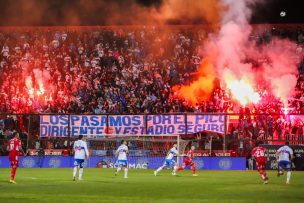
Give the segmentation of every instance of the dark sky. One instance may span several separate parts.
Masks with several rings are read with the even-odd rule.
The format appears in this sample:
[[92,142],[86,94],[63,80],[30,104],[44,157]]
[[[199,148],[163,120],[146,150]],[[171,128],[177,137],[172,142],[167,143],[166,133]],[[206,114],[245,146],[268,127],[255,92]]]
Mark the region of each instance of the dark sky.
[[[121,21],[116,19],[117,24],[132,24],[133,21],[124,21],[125,17],[132,14],[131,9],[135,5],[144,8],[153,7],[157,9],[165,0],[0,0],[0,26],[37,25],[107,25],[111,24],[109,21],[113,15],[109,10],[114,11],[116,15],[121,16]],[[267,3],[265,3],[256,5],[253,9],[254,13],[250,23],[304,23],[304,0],[259,0]],[[287,14],[284,18],[280,17],[280,12],[284,10]],[[194,23],[205,23],[201,22],[196,19]],[[179,20],[170,21],[178,24]],[[190,20],[187,24],[193,24]],[[243,0],[235,0],[239,2]]]
[[[262,4],[257,4],[254,10],[254,12],[251,21],[253,23],[279,23],[277,24],[283,23],[281,24],[288,23],[304,23],[304,0],[266,0],[264,1],[268,3]],[[286,16],[282,18],[281,16],[280,18],[280,14],[281,10],[286,12]]]

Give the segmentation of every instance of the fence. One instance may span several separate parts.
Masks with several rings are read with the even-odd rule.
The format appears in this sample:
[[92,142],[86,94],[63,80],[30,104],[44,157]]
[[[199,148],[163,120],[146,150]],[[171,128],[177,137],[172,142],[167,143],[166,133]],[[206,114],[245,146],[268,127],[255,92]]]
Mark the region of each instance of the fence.
[[227,155],[234,156],[246,156],[256,141],[261,141],[265,144],[283,144],[286,140],[293,144],[303,144],[303,125],[304,115],[293,115],[275,114],[271,115],[255,114],[230,114],[224,113],[220,114],[196,113],[177,113],[173,114],[168,114],[154,115],[150,114],[130,115],[83,115],[35,114],[4,114],[0,115],[0,143],[1,141],[0,155],[6,155],[5,146],[13,131],[19,131],[25,149],[37,149],[41,147],[52,152],[67,150],[69,149],[74,139],[80,134],[84,134],[91,138],[96,138],[110,135],[111,134],[132,134],[140,136],[148,134],[157,136],[161,138],[162,135],[175,134],[180,135],[182,139],[189,140],[191,144],[195,146],[204,153],[209,153],[209,155],[216,155],[228,153]]

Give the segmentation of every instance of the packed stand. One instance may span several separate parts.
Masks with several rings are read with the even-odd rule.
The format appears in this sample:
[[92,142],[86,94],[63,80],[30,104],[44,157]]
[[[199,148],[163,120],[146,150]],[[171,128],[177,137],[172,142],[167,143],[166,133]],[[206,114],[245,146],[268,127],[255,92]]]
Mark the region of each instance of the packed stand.
[[[0,60],[0,97],[1,101],[0,112],[5,113],[78,113],[91,114],[114,113],[159,113],[182,112],[231,112],[238,113],[238,107],[229,101],[230,93],[225,89],[215,88],[213,95],[208,101],[202,101],[194,105],[189,105],[185,100],[175,97],[172,86],[188,84],[200,66],[201,56],[198,55],[198,51],[207,34],[206,30],[168,29],[164,30],[155,28],[143,29],[104,29],[97,31],[56,31],[52,30],[4,31],[0,34],[0,44],[2,48]],[[303,55],[303,30],[297,29],[286,32],[276,29],[257,34],[254,38],[258,44],[270,41],[273,35],[290,38],[300,44],[294,54]],[[299,65],[299,77],[296,94],[290,105],[294,109],[292,113],[303,113],[303,92],[304,84],[303,80],[304,62]],[[251,112],[266,113],[280,113],[282,104],[273,98],[270,103],[268,98]]]

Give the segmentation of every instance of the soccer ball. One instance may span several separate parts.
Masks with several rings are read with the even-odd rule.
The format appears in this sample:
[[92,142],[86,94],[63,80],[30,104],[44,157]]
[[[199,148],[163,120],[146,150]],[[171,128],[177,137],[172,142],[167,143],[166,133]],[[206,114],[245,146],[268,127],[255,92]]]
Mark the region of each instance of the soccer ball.
[[280,14],[281,17],[285,17],[286,16],[286,12],[285,11],[281,11]]

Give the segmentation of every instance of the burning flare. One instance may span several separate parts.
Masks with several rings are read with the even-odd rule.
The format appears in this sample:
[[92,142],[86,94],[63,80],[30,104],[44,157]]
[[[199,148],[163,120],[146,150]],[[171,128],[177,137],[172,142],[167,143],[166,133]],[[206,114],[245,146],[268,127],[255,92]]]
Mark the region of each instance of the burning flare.
[[212,91],[214,87],[214,81],[215,77],[213,72],[214,68],[208,59],[204,59],[201,64],[199,69],[198,72],[199,77],[193,82],[191,84],[182,86],[174,86],[173,89],[174,93],[175,91],[175,96],[179,98],[183,98],[190,104],[194,105],[197,103],[208,99],[212,93]]
[[260,100],[260,95],[256,92],[255,92],[250,84],[250,83],[247,82],[243,80],[238,81],[238,80],[227,81],[227,86],[231,91],[232,94],[235,99],[239,101],[240,104],[244,106],[249,103],[252,103],[257,104]]
[[45,92],[45,90],[42,83],[40,83],[39,86],[39,90],[37,90],[37,96],[43,95]]

